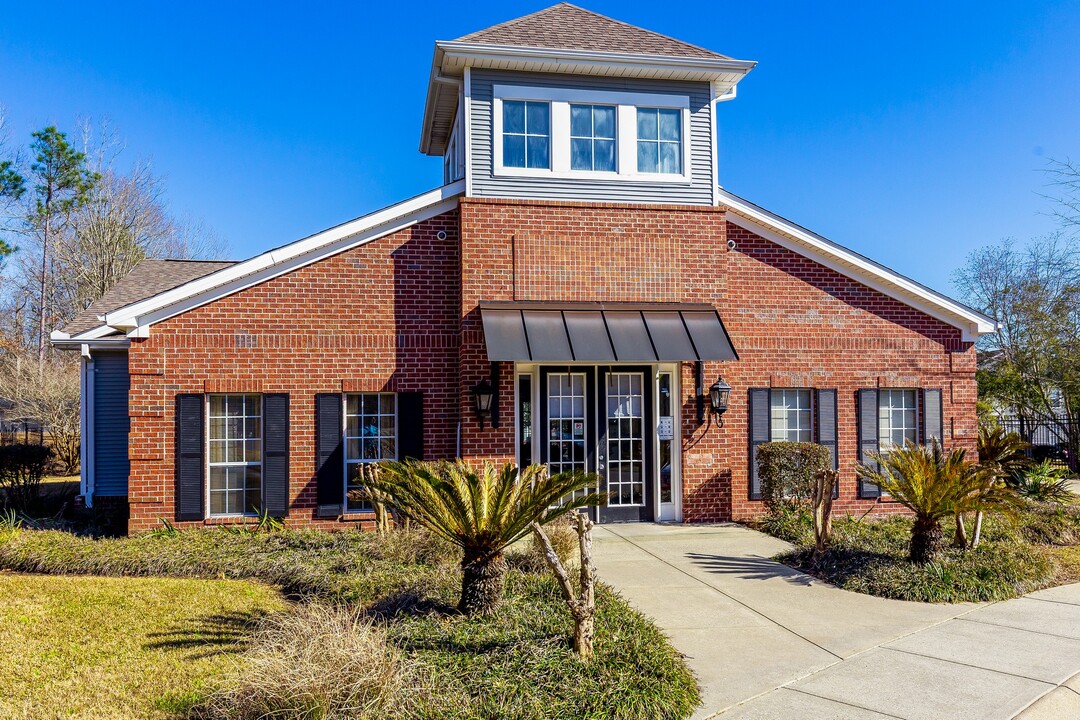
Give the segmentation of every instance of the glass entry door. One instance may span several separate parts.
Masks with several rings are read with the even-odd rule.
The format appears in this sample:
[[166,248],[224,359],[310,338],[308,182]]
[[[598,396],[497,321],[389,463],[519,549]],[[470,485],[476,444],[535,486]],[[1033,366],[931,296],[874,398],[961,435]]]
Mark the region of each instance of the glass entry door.
[[598,471],[602,478],[603,487],[608,493],[607,505],[599,509],[600,521],[612,522],[652,521],[654,506],[653,491],[652,434],[652,373],[648,367],[632,368],[600,368],[598,383],[598,399],[603,415],[603,426],[599,428],[598,457]]
[[600,489],[608,494],[607,503],[591,513],[600,522],[632,522],[653,520],[655,504],[653,449],[654,441],[652,390],[653,374],[649,367],[622,367],[540,368],[539,427],[540,461],[547,465],[551,473],[570,471],[596,472],[600,478]]

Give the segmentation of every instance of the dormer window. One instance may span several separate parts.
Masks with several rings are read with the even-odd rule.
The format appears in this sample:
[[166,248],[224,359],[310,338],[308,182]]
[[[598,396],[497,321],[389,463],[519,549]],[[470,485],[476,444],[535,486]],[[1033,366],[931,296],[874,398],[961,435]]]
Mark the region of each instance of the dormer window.
[[491,147],[492,175],[499,176],[661,183],[691,183],[689,142],[686,137],[691,117],[689,96],[672,93],[644,93],[602,89],[521,86],[496,84],[492,86]]
[[616,119],[615,121],[616,108],[613,106],[570,104],[570,139],[571,169],[577,171],[593,171],[616,172],[615,133]]
[[551,141],[550,103],[518,100],[505,100],[503,104],[503,165],[507,167],[541,169],[550,169]]
[[638,172],[645,173],[682,174],[682,116],[680,110],[664,108],[639,108],[637,110],[637,160]]

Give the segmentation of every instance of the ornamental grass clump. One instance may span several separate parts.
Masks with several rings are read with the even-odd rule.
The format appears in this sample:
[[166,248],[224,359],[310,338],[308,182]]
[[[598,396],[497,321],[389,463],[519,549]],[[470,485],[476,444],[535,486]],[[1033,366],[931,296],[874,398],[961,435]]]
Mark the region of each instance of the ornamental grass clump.
[[545,466],[535,465],[519,468],[510,462],[500,467],[487,463],[478,471],[460,460],[455,462],[389,461],[381,463],[379,472],[366,480],[399,513],[462,549],[461,592],[458,608],[464,614],[490,615],[496,611],[502,597],[506,567],[504,549],[529,534],[533,522],[546,524],[578,508],[598,504],[604,496],[587,490],[597,485],[596,475],[583,473],[548,474]]
[[969,512],[996,512],[1011,514],[1020,506],[1020,500],[1016,493],[998,480],[999,469],[967,461],[965,449],[959,448],[946,453],[935,438],[929,446],[910,443],[886,453],[871,453],[872,464],[859,464],[855,470],[864,481],[874,484],[914,513],[908,558],[913,562],[923,564],[934,560],[943,548],[942,520]]

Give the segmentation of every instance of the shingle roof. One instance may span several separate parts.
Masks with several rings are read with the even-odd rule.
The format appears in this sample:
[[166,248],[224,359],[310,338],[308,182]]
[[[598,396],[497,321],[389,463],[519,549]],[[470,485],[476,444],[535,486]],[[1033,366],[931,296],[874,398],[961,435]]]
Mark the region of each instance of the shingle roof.
[[726,56],[565,3],[560,3],[549,8],[460,37],[457,42],[557,49],[644,54],[678,57],[728,59]]
[[103,325],[98,317],[119,308],[177,287],[191,281],[235,264],[231,261],[213,261],[158,259],[144,259],[113,287],[70,321],[63,331],[71,337]]

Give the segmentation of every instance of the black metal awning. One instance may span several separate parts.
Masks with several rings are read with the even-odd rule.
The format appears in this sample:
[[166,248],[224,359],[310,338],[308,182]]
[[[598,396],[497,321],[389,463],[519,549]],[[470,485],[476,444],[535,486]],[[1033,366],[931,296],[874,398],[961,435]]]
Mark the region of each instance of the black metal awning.
[[738,359],[718,313],[712,305],[683,303],[566,303],[544,302],[481,302],[480,307],[489,361],[622,363],[631,362],[727,361]]

